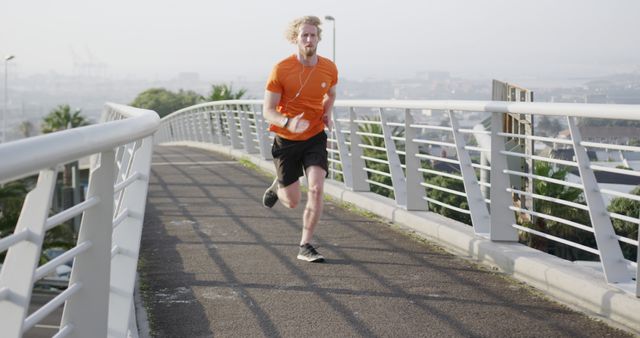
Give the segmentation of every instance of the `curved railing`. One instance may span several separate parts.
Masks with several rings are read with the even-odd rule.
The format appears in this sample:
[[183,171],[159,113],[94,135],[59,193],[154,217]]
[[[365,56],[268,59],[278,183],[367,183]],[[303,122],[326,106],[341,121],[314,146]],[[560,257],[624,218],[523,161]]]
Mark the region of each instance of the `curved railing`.
[[[330,176],[352,191],[372,191],[394,199],[397,206],[409,210],[421,211],[432,210],[471,225],[477,235],[496,241],[542,242],[563,249],[581,259],[598,261],[607,282],[628,292],[638,294],[637,275],[637,256],[623,254],[622,246],[627,251],[637,251],[638,238],[616,233],[611,220],[623,221],[637,230],[640,215],[626,215],[607,210],[607,202],[616,197],[634,203],[640,202],[640,196],[611,188],[598,180],[602,173],[625,177],[635,182],[640,176],[639,170],[617,168],[592,161],[593,154],[602,151],[619,156],[633,156],[640,159],[640,147],[583,140],[578,123],[584,118],[640,121],[640,105],[583,104],[479,101],[366,101],[336,101],[333,117],[334,127],[329,137]],[[157,139],[159,143],[187,141],[218,144],[258,155],[263,159],[271,159],[270,149],[273,138],[262,115],[262,100],[235,100],[204,103],[183,109],[163,118]],[[537,118],[551,118],[566,126],[570,134],[566,138],[533,133],[503,133],[504,114],[532,114]],[[549,172],[575,173],[560,179],[541,174],[525,165],[526,161],[546,164]],[[572,153],[570,158],[557,158],[558,148]],[[529,153],[522,150],[525,142],[538,151]],[[567,200],[562,197],[567,192],[573,192],[575,199]],[[551,185],[557,188],[546,194],[544,188]],[[563,231],[552,231],[550,224]]]
[[[59,330],[54,337],[126,337],[128,333],[136,333],[132,299],[153,144],[152,136],[159,126],[159,118],[155,112],[116,104],[107,104],[99,124],[49,134],[0,145],[0,184],[36,175],[37,182],[26,198],[13,234],[0,239],[0,253],[7,251],[0,275],[0,325],[3,337],[20,337],[64,303],[64,308]],[[50,213],[59,167],[91,155],[90,172],[86,196],[84,200],[54,215]],[[76,217],[82,217],[75,246],[43,265],[39,265],[42,244],[46,233],[57,226]],[[63,292],[31,313],[29,308],[34,284],[69,260],[73,260],[72,271]]]

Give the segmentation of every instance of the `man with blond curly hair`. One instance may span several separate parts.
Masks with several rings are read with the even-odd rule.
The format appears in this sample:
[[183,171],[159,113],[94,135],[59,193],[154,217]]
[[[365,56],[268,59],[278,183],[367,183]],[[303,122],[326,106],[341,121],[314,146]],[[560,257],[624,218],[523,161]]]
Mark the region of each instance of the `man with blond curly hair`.
[[336,86],[338,79],[338,70],[332,61],[317,54],[317,46],[321,39],[320,18],[313,16],[304,16],[291,22],[285,34],[286,38],[296,46],[296,52],[275,65],[267,81],[264,100],[264,117],[270,124],[270,129],[275,135],[272,151],[277,177],[263,195],[263,205],[271,209],[279,200],[286,208],[295,208],[301,200],[299,177],[306,173],[308,184],[307,202],[303,214],[303,226],[298,259],[311,262],[321,262],[325,259],[310,243],[323,208],[323,185],[328,173],[327,138],[324,128],[331,128],[331,115],[336,95]]

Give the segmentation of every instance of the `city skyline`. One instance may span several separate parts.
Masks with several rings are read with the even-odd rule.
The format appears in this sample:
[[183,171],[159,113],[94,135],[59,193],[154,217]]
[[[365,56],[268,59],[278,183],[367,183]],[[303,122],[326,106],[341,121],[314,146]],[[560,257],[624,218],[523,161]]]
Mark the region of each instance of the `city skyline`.
[[[381,0],[344,2],[331,0],[318,4],[302,4],[288,0],[279,2],[277,6],[256,1],[222,3],[188,0],[176,7],[165,1],[90,3],[77,0],[39,4],[35,11],[33,1],[14,3],[0,14],[0,55],[17,55],[10,63],[10,72],[24,76],[51,72],[63,74],[91,73],[112,78],[169,79],[181,73],[198,73],[204,79],[215,81],[233,81],[239,78],[254,80],[265,79],[274,62],[294,52],[294,47],[286,42],[282,34],[290,19],[306,14],[335,16],[337,62],[341,77],[349,79],[384,78],[406,78],[425,71],[447,71],[463,77],[509,78],[526,77],[550,78],[605,75],[620,72],[640,72],[640,36],[629,33],[640,31],[640,21],[634,19],[640,9],[640,2],[628,0],[609,2],[586,0],[520,2],[493,0],[479,3],[464,0],[415,2],[406,0],[395,1],[392,6]],[[333,22],[325,22],[319,53],[331,58]]]

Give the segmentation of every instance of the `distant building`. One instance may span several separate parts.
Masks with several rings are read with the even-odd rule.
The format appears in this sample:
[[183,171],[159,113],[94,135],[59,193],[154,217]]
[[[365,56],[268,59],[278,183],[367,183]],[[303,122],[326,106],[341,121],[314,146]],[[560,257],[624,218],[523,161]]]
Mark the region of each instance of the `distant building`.
[[620,126],[586,126],[582,125],[579,127],[583,140],[588,141],[619,144],[626,144],[631,140],[640,138],[640,131],[638,127]]
[[449,72],[441,71],[431,71],[429,72],[428,73],[428,80],[431,81],[449,81],[450,79],[450,74]]
[[606,94],[590,94],[586,96],[586,103],[609,103],[608,98]]

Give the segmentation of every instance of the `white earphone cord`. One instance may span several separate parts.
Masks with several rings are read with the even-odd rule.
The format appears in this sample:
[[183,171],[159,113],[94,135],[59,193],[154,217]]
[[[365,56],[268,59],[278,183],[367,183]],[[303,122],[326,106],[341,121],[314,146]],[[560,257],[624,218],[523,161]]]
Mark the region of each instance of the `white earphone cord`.
[[301,64],[302,68],[301,72],[299,74],[299,79],[300,87],[299,89],[292,99],[288,100],[285,104],[283,111],[287,111],[288,104],[296,99],[300,95],[303,88],[305,87],[309,80],[316,67],[316,65],[314,65],[305,80],[303,84],[302,79],[302,73],[303,75],[305,69],[303,64]]

